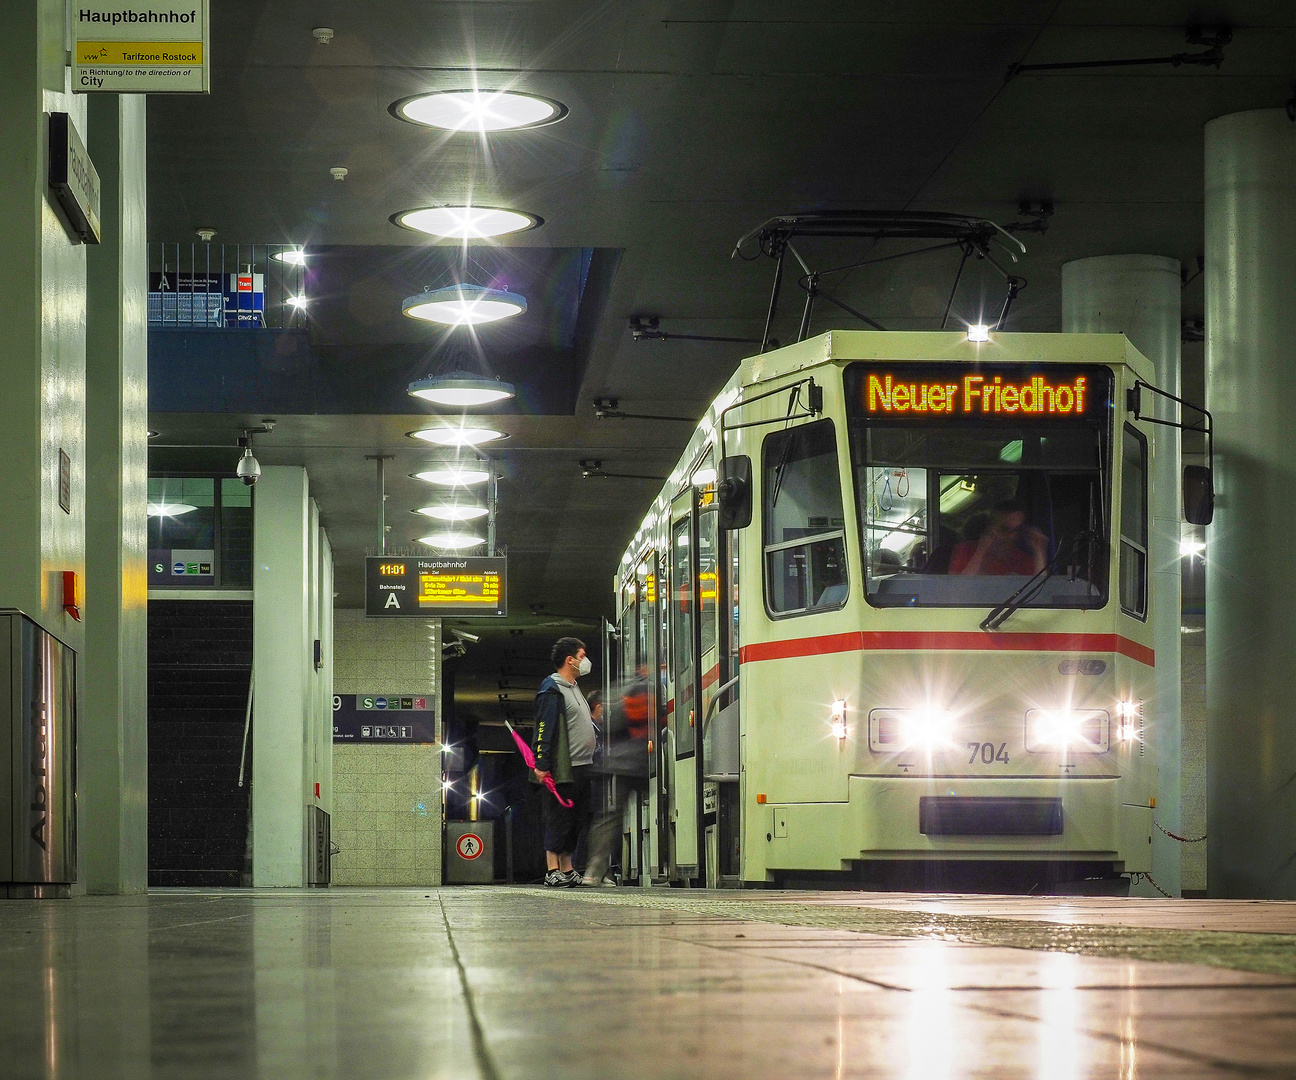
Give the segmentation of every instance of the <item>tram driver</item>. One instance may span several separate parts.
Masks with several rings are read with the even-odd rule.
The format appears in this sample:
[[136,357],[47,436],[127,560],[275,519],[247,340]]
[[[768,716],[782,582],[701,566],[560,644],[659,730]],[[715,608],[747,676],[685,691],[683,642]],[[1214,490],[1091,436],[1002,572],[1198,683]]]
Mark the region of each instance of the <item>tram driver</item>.
[[948,574],[953,575],[1034,575],[1043,569],[1048,560],[1049,542],[1047,535],[1028,521],[1028,505],[1024,499],[1014,497],[995,504],[988,523],[979,538],[966,540],[955,545],[950,555]]

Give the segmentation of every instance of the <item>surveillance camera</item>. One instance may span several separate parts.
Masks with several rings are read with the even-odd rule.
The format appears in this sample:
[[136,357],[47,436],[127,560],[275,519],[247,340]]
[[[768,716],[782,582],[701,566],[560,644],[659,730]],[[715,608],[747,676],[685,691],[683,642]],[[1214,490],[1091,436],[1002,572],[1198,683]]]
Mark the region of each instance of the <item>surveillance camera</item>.
[[261,468],[259,463],[253,455],[251,446],[245,444],[243,456],[239,460],[236,467],[236,476],[241,480],[243,484],[250,487],[256,483],[261,474]]
[[462,642],[467,642],[476,643],[480,641],[480,636],[469,632],[451,628],[450,633],[457,639]]

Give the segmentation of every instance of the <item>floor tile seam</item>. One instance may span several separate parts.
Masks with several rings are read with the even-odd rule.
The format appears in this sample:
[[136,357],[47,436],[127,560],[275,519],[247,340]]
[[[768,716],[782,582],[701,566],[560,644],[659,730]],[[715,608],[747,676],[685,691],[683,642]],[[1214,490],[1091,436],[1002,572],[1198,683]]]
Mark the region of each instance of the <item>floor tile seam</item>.
[[438,893],[438,900],[447,939],[458,975],[472,1038],[473,1052],[482,1080],[501,1080],[500,1075],[490,1052],[465,967],[460,956],[443,899]]
[[[1149,1049],[1173,1058],[1242,1076],[1290,1080],[1293,1074],[1290,1066],[1253,1065],[1220,1059],[1195,1051],[1145,1039],[1139,1038],[1136,1045],[1141,1049]],[[1039,1024],[1045,1023],[1045,1019],[1014,1010],[970,1003],[959,1005],[964,1009],[1003,1019],[1013,1019]],[[1115,1033],[1076,1026],[1070,1030],[1094,1040],[1120,1046],[1125,1045],[1130,1041]]]
[[[1194,1052],[1140,1039],[1139,1045],[1187,1062],[1232,1072],[1240,1076],[1273,1077],[1290,1077],[1290,1071],[1277,1072],[1274,1067],[1257,1067],[1222,1061]],[[860,975],[790,958],[768,957],[796,967],[802,967],[845,978],[884,990],[914,993],[914,988],[888,983]],[[1001,1018],[1013,1019],[1037,1026],[1045,1022],[1043,1018],[1016,1011],[968,1002],[954,1002],[957,1008]],[[1127,1041],[1112,1033],[1080,1027],[1072,1027],[1074,1032],[1097,1041],[1122,1045]],[[702,946],[723,951],[720,946]]]
[[[944,928],[931,926],[932,912],[910,913],[888,909],[867,908],[896,916],[903,925],[875,929],[839,925],[851,908],[836,908],[831,922],[820,916],[818,921],[786,903],[776,910],[753,911],[747,916],[758,922],[846,930],[871,936],[890,932],[901,937],[959,941],[964,944],[1018,949],[1035,952],[1058,952],[1152,963],[1165,962],[1192,964],[1280,976],[1289,974],[1296,965],[1296,953],[1289,965],[1262,964],[1245,956],[1220,957],[1211,953],[1190,959],[1164,955],[1166,949],[1182,951],[1193,945],[1207,946],[1207,941],[1192,941],[1191,936],[1201,932],[1051,923],[946,915],[939,918],[950,925]],[[714,914],[714,909],[700,905],[733,904],[740,901],[707,901],[670,898],[621,898],[578,894],[577,898],[592,903],[637,905],[665,910],[690,910],[697,914]],[[1066,940],[1026,941],[1002,940],[987,931],[983,923],[993,923],[1002,928],[1010,928],[1027,937],[1036,937],[1041,927],[1063,928],[1074,931],[1071,937],[1103,938],[1103,942]],[[1273,944],[1296,949],[1296,935],[1232,935],[1243,940],[1230,940],[1226,932],[1208,932],[1210,948],[1254,947],[1257,937],[1276,939]],[[1154,940],[1133,941],[1140,936],[1150,935]],[[772,900],[753,906],[768,908]]]

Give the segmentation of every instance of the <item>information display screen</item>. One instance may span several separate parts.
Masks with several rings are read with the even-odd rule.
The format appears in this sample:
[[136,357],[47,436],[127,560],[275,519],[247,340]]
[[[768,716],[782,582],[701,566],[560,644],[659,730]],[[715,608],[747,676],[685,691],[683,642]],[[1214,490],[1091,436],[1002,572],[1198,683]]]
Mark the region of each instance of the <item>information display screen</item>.
[[371,617],[504,617],[507,613],[507,578],[505,557],[470,557],[437,556],[433,557],[367,557],[366,562],[366,616]]

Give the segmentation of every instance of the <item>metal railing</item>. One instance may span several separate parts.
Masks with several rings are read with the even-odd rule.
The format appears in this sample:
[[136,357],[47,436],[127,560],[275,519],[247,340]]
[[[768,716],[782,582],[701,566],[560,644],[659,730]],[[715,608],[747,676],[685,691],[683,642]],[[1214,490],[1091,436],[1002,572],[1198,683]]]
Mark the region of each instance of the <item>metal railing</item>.
[[307,325],[306,305],[309,285],[308,253],[293,245],[244,245],[154,242],[148,245],[149,276],[148,323],[150,327],[201,327],[219,329],[303,328]]

